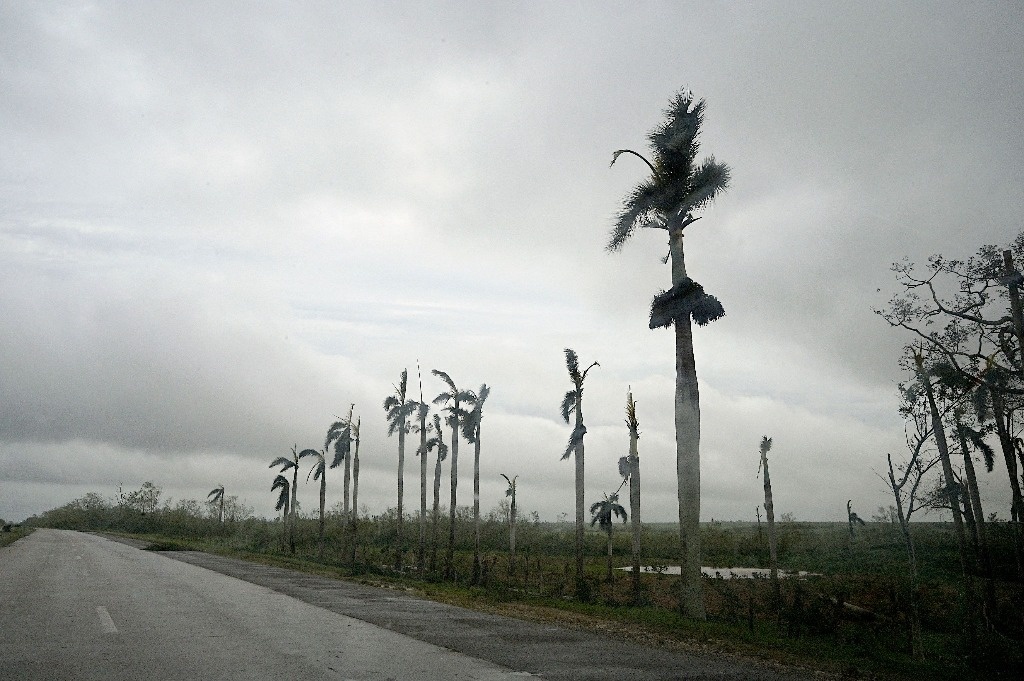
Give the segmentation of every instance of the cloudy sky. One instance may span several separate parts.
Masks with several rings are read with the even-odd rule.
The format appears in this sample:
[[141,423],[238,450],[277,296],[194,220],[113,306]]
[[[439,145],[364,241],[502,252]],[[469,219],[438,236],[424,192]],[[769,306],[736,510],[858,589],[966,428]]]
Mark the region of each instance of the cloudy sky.
[[[372,514],[395,504],[396,440],[387,438],[381,404],[404,368],[422,366],[427,399],[443,389],[429,370],[442,368],[462,387],[492,386],[483,424],[482,506],[492,509],[504,495],[500,473],[519,474],[520,506],[550,520],[572,511],[573,465],[559,460],[570,431],[557,412],[568,383],[562,348],[575,348],[584,364],[599,361],[586,383],[588,499],[617,487],[616,461],[628,445],[623,409],[628,385],[638,402],[645,519],[674,518],[673,334],[646,328],[649,299],[669,283],[664,232],[642,230],[616,255],[603,249],[619,201],[647,169],[630,156],[608,168],[614,149],[642,149],[672,95],[685,85],[708,104],[701,150],[732,166],[733,185],[688,232],[689,273],[723,301],[728,316],[695,333],[702,413],[703,519],[751,519],[763,497],[756,471],[760,436],[774,437],[771,463],[776,509],[804,520],[844,520],[847,498],[866,516],[888,501],[879,477],[887,453],[905,451],[895,388],[902,337],[873,314],[896,288],[889,265],[904,256],[920,262],[932,253],[967,256],[984,243],[1008,244],[1023,224],[1024,7],[1014,3],[465,2],[461,3],[0,2],[0,517],[17,520],[93,491],[108,496],[151,480],[173,498],[200,498],[220,483],[263,516],[273,514],[270,461],[293,447],[320,447],[328,425],[353,402],[363,424],[361,500]],[[986,477],[990,509],[1006,515],[1004,471]],[[418,507],[417,458],[407,461],[406,505]],[[459,498],[471,502],[472,464],[463,447]],[[305,510],[315,509],[312,483],[298,491]],[[328,504],[341,499],[337,473],[329,479]]]

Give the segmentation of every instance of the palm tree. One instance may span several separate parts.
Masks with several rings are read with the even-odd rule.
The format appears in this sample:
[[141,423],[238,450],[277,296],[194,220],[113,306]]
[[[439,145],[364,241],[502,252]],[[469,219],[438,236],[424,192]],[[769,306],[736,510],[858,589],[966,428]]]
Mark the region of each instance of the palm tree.
[[395,560],[395,570],[401,570],[403,559],[404,483],[405,437],[409,430],[409,418],[417,411],[418,402],[407,400],[407,369],[402,370],[399,383],[394,386],[395,392],[384,400],[383,407],[387,414],[388,428],[388,437],[398,433],[398,493],[397,516],[397,540]]
[[702,591],[699,528],[700,504],[700,425],[699,394],[693,350],[691,319],[702,326],[725,315],[721,303],[687,275],[684,257],[684,229],[701,217],[693,214],[705,207],[729,185],[729,167],[710,158],[698,164],[696,159],[699,149],[698,138],[705,108],[704,100],[694,103],[691,92],[682,91],[674,97],[665,113],[667,120],[647,136],[653,148],[653,163],[633,150],[625,149],[614,152],[612,163],[624,152],[641,158],[651,170],[651,176],[634,187],[618,214],[607,245],[608,251],[617,252],[638,227],[657,228],[667,230],[671,262],[672,288],[654,298],[651,310],[650,328],[675,326],[676,361],[675,419],[678,498],[682,566],[680,609],[685,614],[698,619],[705,619]]
[[423,456],[427,455],[431,449],[437,448],[437,455],[435,465],[433,488],[432,536],[431,543],[430,571],[435,573],[437,560],[437,531],[439,520],[439,503],[441,472],[441,462],[447,458],[448,452],[448,447],[443,440],[443,431],[439,414],[433,414],[433,426],[434,436],[425,442]]
[[626,416],[626,423],[630,438],[629,455],[619,459],[619,471],[623,478],[629,482],[629,497],[632,537],[632,581],[631,585],[634,603],[639,604],[641,599],[640,592],[640,552],[641,534],[640,511],[640,469],[638,451],[639,428],[636,413],[635,402],[630,389],[627,393]]
[[351,533],[352,537],[351,542],[351,562],[355,564],[358,535],[357,531],[358,511],[359,458],[360,430],[361,418],[358,418],[352,429],[352,434],[354,446],[353,452],[352,471],[353,484],[352,491],[352,507],[350,517]]
[[325,441],[324,449],[329,450],[333,442],[335,455],[330,467],[335,468],[344,463],[343,496],[343,527],[349,517],[350,499],[351,469],[352,419],[354,404],[352,404],[347,417],[338,420],[330,425]]
[[326,488],[326,450],[320,451],[309,449],[305,449],[299,453],[299,458],[310,456],[314,457],[314,464],[307,475],[307,483],[311,475],[314,481],[320,480],[318,536],[318,556],[322,557],[324,546],[325,516]]
[[474,519],[474,552],[472,584],[478,584],[481,577],[480,534],[480,430],[482,418],[482,408],[489,395],[490,389],[486,384],[482,384],[472,400],[473,408],[466,416],[463,423],[463,436],[467,442],[475,445],[474,458],[474,503],[473,507]]
[[272,484],[271,491],[279,490],[278,498],[275,506],[275,511],[283,511],[282,520],[284,537],[288,537],[288,523],[290,504],[290,484],[287,478],[283,474],[278,474],[274,479]]
[[417,450],[417,454],[420,458],[420,502],[419,537],[417,555],[417,569],[422,574],[425,568],[427,493],[427,435],[428,431],[427,418],[429,414],[429,405],[425,403],[423,398],[422,381],[419,364],[417,360],[420,400],[415,404],[419,422],[417,428],[420,435],[420,444]]
[[774,600],[773,607],[777,609],[781,604],[781,591],[778,574],[777,547],[772,489],[769,475],[767,455],[772,446],[772,439],[764,435],[759,447],[760,453],[759,467],[758,472],[764,471],[763,481],[765,500],[764,506],[767,517],[769,540],[770,574],[773,588]]
[[225,489],[223,484],[212,490],[208,495],[210,502],[219,505],[219,522],[224,523],[224,501]]
[[516,484],[518,476],[514,476],[511,480],[506,474],[501,474],[508,484],[505,496],[510,497],[509,528],[510,554],[509,573],[514,574],[515,569],[516,539],[515,535],[517,510],[516,499]]
[[583,584],[584,516],[585,503],[584,496],[584,437],[587,431],[583,421],[582,400],[583,384],[589,370],[600,365],[595,361],[581,373],[577,355],[571,348],[565,348],[566,364],[573,389],[566,392],[561,405],[561,415],[566,423],[570,423],[570,415],[575,411],[575,426],[571,434],[565,451],[561,459],[565,460],[571,455],[575,455],[575,500],[576,522],[575,546],[576,589],[578,597],[582,592]]
[[458,450],[460,422],[465,413],[461,405],[467,403],[471,403],[474,397],[471,391],[460,391],[446,372],[432,369],[432,373],[442,379],[448,387],[448,391],[441,393],[433,400],[434,404],[446,404],[445,410],[449,412],[447,423],[452,427],[451,462],[450,466],[451,488],[451,495],[449,513],[449,534],[446,558],[445,575],[447,579],[454,579],[454,559],[455,529],[457,502],[458,460]]
[[297,450],[297,445],[293,445],[292,450],[292,460],[282,456],[275,459],[269,466],[271,468],[281,466],[280,473],[283,473],[290,469],[293,469],[293,479],[291,483],[291,499],[289,516],[289,543],[291,548],[291,552],[295,553],[295,527],[297,519],[297,477],[299,466],[299,456]]
[[621,517],[624,524],[627,519],[627,512],[618,502],[618,493],[610,495],[604,494],[604,499],[591,505],[590,512],[592,514],[591,527],[598,523],[607,536],[607,563],[606,580],[610,582],[613,578],[612,566],[613,546],[612,541],[614,525],[613,521],[615,516]]

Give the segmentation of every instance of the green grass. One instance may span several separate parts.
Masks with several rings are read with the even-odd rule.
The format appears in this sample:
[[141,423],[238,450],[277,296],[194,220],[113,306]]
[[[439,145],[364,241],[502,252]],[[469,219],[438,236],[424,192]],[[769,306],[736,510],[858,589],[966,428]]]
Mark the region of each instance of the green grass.
[[28,535],[33,531],[33,528],[25,527],[18,527],[6,532],[0,532],[0,548],[7,546]]

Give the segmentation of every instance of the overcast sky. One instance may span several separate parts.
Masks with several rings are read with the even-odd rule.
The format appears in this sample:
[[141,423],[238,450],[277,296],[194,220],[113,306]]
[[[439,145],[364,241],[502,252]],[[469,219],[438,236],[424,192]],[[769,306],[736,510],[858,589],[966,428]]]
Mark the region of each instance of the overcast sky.
[[[1007,245],[1024,225],[1024,87],[1024,5],[1016,3],[463,2],[441,3],[0,2],[0,517],[18,520],[94,491],[106,496],[152,481],[173,498],[203,498],[218,484],[263,515],[273,515],[270,460],[298,448],[319,448],[330,423],[353,403],[363,425],[361,501],[375,514],[396,502],[397,440],[387,438],[382,403],[406,367],[415,398],[418,359],[428,400],[444,388],[429,370],[443,369],[463,388],[491,387],[482,428],[482,507],[496,507],[506,488],[498,473],[519,474],[519,506],[548,520],[573,511],[573,465],[559,460],[570,431],[557,412],[568,382],[562,349],[571,346],[592,369],[585,390],[587,498],[594,501],[618,485],[616,462],[629,446],[623,410],[628,385],[637,401],[645,520],[674,519],[673,334],[646,328],[650,298],[670,284],[665,233],[643,229],[616,255],[603,250],[614,212],[647,167],[628,155],[609,168],[614,149],[640,149],[674,93],[686,86],[708,103],[701,150],[732,167],[732,185],[687,232],[687,270],[725,305],[726,318],[694,332],[702,411],[702,518],[751,520],[764,497],[756,472],[761,435],[775,438],[770,460],[776,509],[804,520],[844,520],[847,498],[865,518],[889,501],[879,477],[887,453],[905,451],[896,388],[901,336],[871,312],[894,292],[893,260],[970,255],[983,244]],[[1007,516],[1004,470],[983,477],[990,510]],[[472,448],[460,451],[460,501],[472,503]],[[409,447],[406,508],[418,508],[418,462]],[[304,512],[316,510],[313,483],[298,490]],[[328,504],[341,500],[340,474],[328,477]]]

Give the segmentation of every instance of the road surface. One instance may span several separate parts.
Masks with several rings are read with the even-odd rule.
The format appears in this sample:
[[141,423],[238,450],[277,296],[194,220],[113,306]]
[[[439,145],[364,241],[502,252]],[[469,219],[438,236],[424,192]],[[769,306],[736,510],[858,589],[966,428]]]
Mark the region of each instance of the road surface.
[[710,655],[693,655],[644,648],[592,633],[490,615],[427,601],[404,594],[196,552],[151,552],[93,535],[57,530],[40,530],[0,551],[0,680],[235,679],[441,680],[584,679],[626,681],[633,679],[744,679],[788,681],[810,676]]

